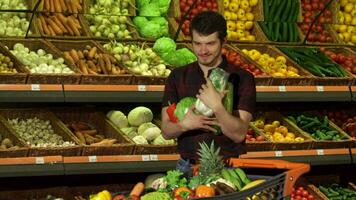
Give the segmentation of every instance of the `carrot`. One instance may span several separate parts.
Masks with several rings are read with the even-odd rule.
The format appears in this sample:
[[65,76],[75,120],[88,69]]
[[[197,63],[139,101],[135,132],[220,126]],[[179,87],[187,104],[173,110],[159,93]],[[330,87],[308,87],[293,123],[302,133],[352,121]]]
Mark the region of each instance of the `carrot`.
[[85,139],[88,145],[89,144],[95,143],[95,138],[87,134],[84,134]]
[[105,63],[103,59],[101,53],[100,56],[98,59],[98,64],[100,67],[103,73],[104,74],[108,74],[108,71],[106,70]]
[[56,34],[57,35],[62,35],[63,33],[62,29],[59,27],[57,25],[51,18],[46,18],[47,25],[48,23],[50,27],[51,25],[51,27]]
[[79,59],[85,59],[83,52],[80,50],[78,51],[77,52]]
[[130,193],[130,197],[140,197],[143,192],[145,187],[144,183],[140,182],[138,182],[133,188]]
[[94,56],[97,52],[97,47],[92,47],[94,48],[91,48],[88,54],[88,59],[93,59]]
[[89,68],[97,73],[98,71],[97,67],[96,66],[93,61],[89,60],[88,62],[87,60],[87,64]]
[[68,33],[68,30],[67,30],[59,19],[57,14],[55,14],[55,15],[51,17],[51,18],[56,25],[61,29],[63,33]]
[[41,21],[38,17],[36,20],[39,27],[40,32],[43,33],[44,32]]
[[69,14],[72,14],[73,12],[73,11],[70,1],[72,0],[65,0],[66,8],[67,6]]
[[69,3],[71,4],[72,12],[73,14],[77,14],[78,12],[78,8],[74,1],[75,0],[71,0]]
[[54,3],[56,0],[49,0],[50,2],[50,12],[53,13],[55,12],[55,8]]
[[81,3],[77,0],[72,0],[73,4],[77,9],[77,10],[79,13],[82,9]]
[[[89,74],[88,71],[87,65],[86,64],[84,60],[79,60],[79,67],[83,74]],[[87,131],[82,131],[84,135],[85,134],[86,134]]]
[[80,131],[84,134],[87,134],[92,136],[97,134],[97,130],[93,129],[95,130],[84,130]]
[[80,60],[76,50],[74,49],[73,48],[70,52],[70,54],[76,64],[79,60]]
[[75,65],[75,62],[68,51],[65,51],[63,54],[65,59],[66,59],[73,65]]
[[87,68],[88,73],[90,74],[97,75],[98,73],[91,69],[92,68]]
[[80,131],[76,131],[75,134],[82,143],[86,144],[86,141],[84,136]]
[[49,25],[47,26],[49,31],[50,31],[50,36],[56,36],[56,34],[52,27]]
[[59,2],[64,13],[65,12],[68,10],[66,5],[64,1],[65,0],[59,0]]
[[73,20],[74,24],[76,28],[81,29],[81,26],[78,19],[72,15],[67,17],[69,18],[67,19]]
[[74,36],[75,34],[74,33],[68,24],[66,23],[67,24],[63,24],[68,32],[69,35]]
[[107,54],[102,54],[103,59],[105,63],[106,70],[109,72],[113,71],[112,70],[111,62],[109,56],[108,58]]
[[51,33],[49,29],[48,28],[47,24],[44,19],[43,15],[39,15],[38,18],[41,23],[41,27],[42,26],[44,32],[42,32],[46,35],[50,35]]
[[44,7],[45,11],[50,11],[50,2],[49,1],[51,0],[44,0]]
[[74,20],[68,19],[67,23],[72,30],[76,36],[80,36],[81,35],[79,31],[75,25],[73,21]]
[[62,12],[62,8],[59,1],[57,0],[53,0],[53,4],[55,11],[56,12],[61,13]]

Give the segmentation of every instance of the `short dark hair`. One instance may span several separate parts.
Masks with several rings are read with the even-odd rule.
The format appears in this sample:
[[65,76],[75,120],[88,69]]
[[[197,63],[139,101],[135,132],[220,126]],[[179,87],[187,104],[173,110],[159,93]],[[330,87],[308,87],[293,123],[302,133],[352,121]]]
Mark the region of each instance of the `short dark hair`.
[[218,32],[218,36],[221,41],[223,41],[227,35],[227,27],[225,18],[220,14],[218,12],[210,11],[203,11],[195,16],[192,20],[190,24],[190,25],[189,29],[191,37],[192,35],[193,30],[194,30],[203,35],[209,35]]

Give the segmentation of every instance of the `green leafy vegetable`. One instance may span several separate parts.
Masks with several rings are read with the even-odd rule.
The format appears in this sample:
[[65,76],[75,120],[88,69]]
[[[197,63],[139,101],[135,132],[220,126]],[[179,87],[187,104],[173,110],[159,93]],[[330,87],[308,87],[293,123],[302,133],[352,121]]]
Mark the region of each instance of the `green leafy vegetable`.
[[182,99],[177,103],[177,105],[174,114],[179,120],[180,121],[182,121],[183,120],[185,115],[188,111],[189,108],[195,103],[197,99],[194,97],[186,97]]

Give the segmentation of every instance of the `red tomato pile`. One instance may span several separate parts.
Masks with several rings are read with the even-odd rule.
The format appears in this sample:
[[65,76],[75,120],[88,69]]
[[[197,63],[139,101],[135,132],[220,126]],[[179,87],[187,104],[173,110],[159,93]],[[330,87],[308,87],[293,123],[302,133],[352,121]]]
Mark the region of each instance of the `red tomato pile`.
[[[185,35],[190,35],[189,32],[189,26],[190,22],[195,15],[203,11],[211,10],[214,11],[218,11],[218,5],[216,1],[214,0],[198,0],[195,7],[192,10],[185,21],[182,27],[182,30]],[[188,11],[190,7],[193,3],[196,0],[180,0],[180,4],[181,20],[183,17]],[[179,24],[179,19],[178,22]]]
[[253,129],[249,129],[247,132],[246,137],[246,142],[250,142],[261,141],[266,141],[264,137],[265,136],[259,135],[257,135]]
[[236,52],[232,50],[229,50],[225,48],[222,49],[222,54],[226,56],[229,63],[232,63],[239,66],[247,71],[248,71],[254,75],[254,76],[258,76],[265,75],[265,73],[260,70],[260,69],[256,67],[256,65],[252,63],[248,63],[244,62],[240,55]]
[[[312,30],[308,36],[307,41],[314,42],[332,42],[332,38],[330,34],[330,33],[321,25],[325,23],[330,24],[332,23],[332,12],[328,7],[318,19],[317,23],[313,25]],[[328,0],[302,0],[302,9],[303,23],[299,25],[301,29],[304,34],[306,34],[314,18],[325,6]]]
[[302,187],[298,187],[297,189],[293,188],[292,191],[291,196],[291,200],[315,200],[315,197],[313,195],[309,194],[309,192],[305,189]]
[[346,55],[342,53],[335,53],[331,51],[327,50],[324,49],[326,48],[320,48],[321,52],[322,51],[334,61],[339,64],[343,66],[346,70],[355,75],[356,75],[356,55]]
[[352,116],[348,114],[344,111],[328,111],[327,114],[328,118],[338,126],[340,127],[347,133],[352,137],[356,139],[356,116]]

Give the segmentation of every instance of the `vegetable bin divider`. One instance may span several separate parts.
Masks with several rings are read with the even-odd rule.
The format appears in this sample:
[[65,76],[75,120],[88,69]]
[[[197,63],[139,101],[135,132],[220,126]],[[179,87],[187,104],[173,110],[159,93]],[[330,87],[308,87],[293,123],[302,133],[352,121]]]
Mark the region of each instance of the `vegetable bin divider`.
[[[0,115],[6,119],[5,127],[6,125],[12,132],[16,132],[14,128],[7,120],[10,119],[14,119],[18,118],[20,120],[31,119],[36,117],[41,120],[49,120],[51,125],[54,132],[51,134],[56,134],[62,137],[64,141],[73,142],[75,146],[58,147],[60,146],[44,147],[30,147],[28,156],[49,156],[53,155],[72,156],[77,156],[81,155],[82,148],[81,143],[65,126],[53,113],[46,110],[40,109],[4,109],[0,111]],[[21,139],[25,138],[20,137]]]
[[[104,114],[98,111],[93,110],[77,109],[72,109],[64,108],[62,109],[58,108],[50,110],[66,125],[68,129],[71,123],[83,122],[87,124],[97,131],[97,134],[103,135],[106,139],[115,139],[118,141],[111,145],[94,145],[84,144],[82,140],[81,142],[83,145],[82,156],[101,155],[131,155],[134,149],[134,143],[125,135],[120,133],[112,122],[109,121]],[[71,132],[75,135],[75,129]]]
[[[123,85],[127,85],[131,84],[132,78],[132,74],[128,73],[118,75],[108,74],[84,74],[80,72],[82,75],[80,84],[93,84],[95,85],[100,84]],[[69,51],[73,49],[77,51],[84,51],[88,45],[92,47],[96,47],[97,49],[97,53],[107,53],[97,43],[91,40],[72,41],[54,40],[48,40],[49,44],[57,51],[67,60],[67,59],[69,59],[64,56],[64,52]],[[122,69],[121,65],[119,65],[120,69]],[[68,60],[69,64],[70,63],[72,62]],[[81,59],[84,60],[86,59]]]
[[[76,68],[73,68],[71,64],[64,59],[64,63],[71,69],[75,72],[73,74],[55,73],[31,73],[29,69],[26,68],[28,75],[27,83],[30,84],[77,84],[80,82],[81,76]],[[53,49],[45,40],[39,39],[13,39],[9,40],[1,39],[0,41],[3,45],[8,47],[9,50],[13,50],[14,45],[18,43],[22,44],[26,47],[31,51],[37,52],[38,49],[42,49],[48,54],[52,54],[54,59],[62,58],[59,52]],[[18,63],[22,63],[23,66],[25,63],[20,62],[18,58],[12,53],[11,53],[16,59]]]
[[10,53],[8,49],[5,49],[7,48],[3,46],[2,39],[0,39],[0,53],[1,53],[5,56],[9,57],[11,61],[13,64],[13,68],[16,69],[17,73],[0,73],[0,84],[25,84],[27,80],[27,77],[29,72],[23,64],[17,60],[15,56]]
[[240,55],[241,59],[244,63],[251,63],[253,64],[259,69],[263,72],[267,74],[265,75],[261,75],[254,77],[256,86],[269,86],[273,83],[272,82],[273,77],[267,73],[266,72],[261,66],[251,59],[248,55],[244,54],[241,50],[236,47],[236,46],[230,44],[228,45],[223,46],[229,50],[232,50],[236,52]]
[[270,111],[272,112],[265,112],[261,114],[262,115],[256,117],[257,119],[260,117],[264,118],[265,124],[270,124],[274,121],[279,121],[281,126],[286,126],[284,127],[288,128],[288,132],[294,133],[296,137],[300,137],[304,138],[304,141],[288,141],[284,142],[280,141],[275,141],[271,140],[270,136],[267,136],[267,133],[263,130],[262,130],[257,127],[252,123],[250,123],[250,126],[257,132],[261,135],[263,135],[268,141],[272,143],[270,151],[283,150],[307,150],[312,148],[312,145],[314,140],[312,137],[305,133],[298,130],[291,124],[286,119],[281,113],[274,111]]
[[15,145],[19,147],[19,148],[14,149],[14,148],[9,149],[5,149],[1,148],[0,151],[0,158],[13,157],[26,157],[28,153],[29,149],[29,147],[26,143],[26,142],[22,140],[19,136],[8,127],[6,125],[6,119],[0,115],[0,137],[3,139],[0,139],[0,141],[4,140],[4,138],[8,138],[12,141],[13,145]]
[[[285,57],[287,62],[286,63],[287,66],[292,66],[298,70],[301,76],[297,77],[292,77],[288,76],[284,77],[280,77],[272,76],[272,81],[271,85],[277,85],[275,86],[286,85],[311,85],[311,83],[313,75],[309,73],[309,72],[302,68],[296,63],[287,56],[275,48],[269,45],[241,45],[243,44],[236,45],[232,45],[240,51],[241,53],[243,48],[244,49],[250,50],[254,49],[258,50],[261,54],[261,55],[265,53],[273,57],[281,56]],[[261,65],[254,61],[259,68],[263,68]],[[272,74],[267,74],[270,75]]]

